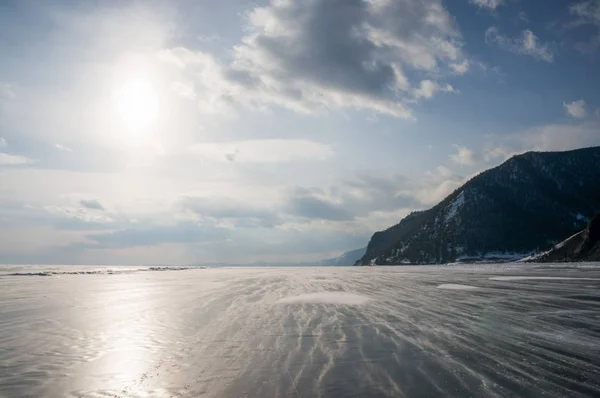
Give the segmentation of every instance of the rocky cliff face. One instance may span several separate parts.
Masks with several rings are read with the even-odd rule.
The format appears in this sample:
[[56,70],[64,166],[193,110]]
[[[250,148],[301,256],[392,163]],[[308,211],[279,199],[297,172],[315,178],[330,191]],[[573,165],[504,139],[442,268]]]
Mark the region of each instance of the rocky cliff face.
[[563,262],[586,261],[600,261],[600,214],[596,215],[585,229],[556,245],[550,250],[525,260],[533,262]]
[[530,152],[513,157],[499,166],[481,173],[469,181],[431,209],[413,213],[385,231],[375,233],[369,242],[366,253],[357,264],[418,264],[476,260],[518,259],[528,254],[545,250],[558,242],[584,228],[592,216],[600,210],[600,146],[564,152]]

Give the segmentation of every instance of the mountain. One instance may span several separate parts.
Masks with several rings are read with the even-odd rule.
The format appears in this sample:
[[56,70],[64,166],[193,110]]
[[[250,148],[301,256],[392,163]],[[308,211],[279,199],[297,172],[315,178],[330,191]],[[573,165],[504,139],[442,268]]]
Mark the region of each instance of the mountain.
[[496,167],[483,172],[470,180],[431,209],[411,213],[397,224],[372,236],[365,254],[357,264],[416,264],[487,260],[515,259],[539,252],[584,228],[591,217],[600,210],[600,146],[563,152],[530,152],[515,156]]
[[322,260],[316,264],[318,265],[329,266],[338,266],[353,265],[363,257],[365,253],[367,248],[363,247],[358,249],[352,250],[344,253],[338,257],[330,259]]
[[524,261],[531,262],[561,262],[584,261],[600,261],[600,212],[592,220],[586,228],[562,242],[556,245],[550,250],[529,258],[524,259]]
[[208,263],[192,264],[198,266],[221,267],[274,267],[289,266],[293,267],[306,266],[352,266],[359,260],[362,258],[366,251],[366,247],[361,248],[348,251],[337,257],[310,262],[271,262],[259,261],[245,264],[223,263]]

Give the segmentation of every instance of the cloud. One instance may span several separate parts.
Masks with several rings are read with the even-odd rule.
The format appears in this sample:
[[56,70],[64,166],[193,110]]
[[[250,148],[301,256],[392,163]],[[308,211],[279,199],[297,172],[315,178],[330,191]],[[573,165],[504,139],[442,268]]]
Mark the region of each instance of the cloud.
[[505,2],[502,0],[470,0],[471,3],[481,8],[486,8],[491,10],[495,10],[498,6],[502,5]]
[[319,113],[346,108],[372,111],[400,118],[412,119],[412,113],[405,100],[410,99],[410,83],[405,70],[436,74],[443,70],[459,73],[466,73],[461,37],[455,22],[439,0],[364,1],[360,0],[319,0],[300,2],[272,0],[267,6],[254,8],[247,15],[247,34],[232,50],[233,58],[230,64],[223,64],[207,53],[194,52],[182,47],[162,50],[158,56],[181,71],[194,81],[200,110],[210,113],[225,113],[239,105],[263,111],[271,106],[278,106],[304,113]]
[[[50,205],[33,205],[26,202],[2,199],[0,203],[0,231],[18,229],[25,230],[30,229],[34,230],[38,228],[50,228],[56,232],[61,231],[80,231],[103,230],[113,229],[125,225],[123,221],[111,216],[86,209],[79,206],[61,205],[56,204]],[[39,242],[31,242],[32,247]],[[43,200],[49,200],[46,196]],[[25,240],[28,238],[24,237],[21,239]]]
[[[192,64],[192,60],[190,58],[193,56],[195,59],[197,55],[203,55],[203,53],[195,53],[182,47],[178,47],[173,49],[165,49],[161,50],[157,53],[157,57],[164,62],[180,69],[185,69],[188,64]],[[204,62],[193,62],[194,63],[198,63],[202,65]],[[213,58],[207,55],[208,58],[212,59]]]
[[423,98],[428,99],[434,96],[438,92],[443,92],[456,93],[457,91],[449,84],[441,85],[435,81],[429,80],[422,80],[419,87],[413,91],[414,98],[421,99]]
[[577,27],[586,25],[591,26],[596,29],[595,35],[590,38],[588,42],[584,43],[578,43],[576,46],[577,49],[585,53],[595,52],[600,46],[600,0],[588,0],[572,4],[569,8],[570,13],[576,17],[577,19],[571,23],[571,26]]
[[551,63],[554,58],[554,54],[549,45],[540,43],[538,37],[530,30],[524,30],[520,37],[512,38],[502,35],[501,35],[496,27],[489,27],[485,33],[485,39],[486,43],[495,43],[501,48],[514,53],[532,56],[533,58]]
[[13,155],[5,153],[0,153],[0,166],[12,166],[23,165],[28,164],[33,162],[33,160],[27,157],[19,155]]
[[[487,135],[482,150],[474,151],[467,148],[468,152],[462,154],[471,159],[474,166],[484,169],[498,164],[514,156],[530,151],[565,151],[587,147],[600,146],[600,136],[598,132],[600,128],[600,121],[596,119],[574,124],[553,124],[537,126],[526,130],[498,135]],[[454,162],[460,164],[461,158],[460,150],[466,148],[455,146],[460,151],[451,157]]]
[[397,221],[412,210],[421,209],[433,205],[446,196],[464,182],[464,178],[456,174],[446,167],[440,166],[432,171],[427,172],[415,178],[410,178],[399,174],[387,175],[363,172],[343,181],[339,185],[331,186],[325,189],[317,188],[308,189],[296,187],[290,194],[288,204],[284,209],[291,214],[315,220],[325,220],[344,225],[339,229],[348,228],[354,224],[368,225],[372,230],[385,228]]
[[199,224],[191,222],[181,222],[176,224],[163,226],[158,225],[140,228],[128,228],[106,233],[89,234],[85,237],[93,243],[78,244],[72,245],[76,248],[87,249],[111,249],[152,246],[167,243],[201,243],[214,241],[225,239],[228,235],[227,230],[207,225]]
[[487,73],[488,71],[500,76],[504,74],[500,66],[491,66],[486,63],[481,61],[477,61],[477,62],[472,63],[481,69],[484,73]]
[[563,106],[567,114],[574,118],[580,119],[585,117],[587,113],[586,109],[586,105],[585,100],[581,99],[579,100],[573,101],[569,103],[563,102]]
[[4,83],[0,82],[0,100],[8,100],[16,98],[16,95],[11,85]]
[[517,15],[516,19],[517,19],[518,22],[528,23],[531,22],[526,12],[522,11],[520,11]]
[[196,98],[196,94],[192,85],[176,81],[171,84],[171,87],[174,92],[178,95],[182,97],[187,99],[192,100]]
[[451,63],[449,66],[452,71],[456,74],[458,75],[462,75],[469,71],[470,67],[470,62],[466,59],[460,63]]
[[107,215],[98,213],[96,208],[91,208],[80,203],[84,207],[79,207],[55,205],[50,205],[44,206],[44,210],[53,215],[68,218],[76,219],[88,223],[98,223],[102,224],[107,223],[111,223],[116,220]]
[[213,219],[219,222],[224,221],[226,227],[229,220],[233,223],[228,226],[237,227],[271,227],[283,223],[276,211],[270,208],[251,205],[247,203],[230,198],[225,197],[221,198],[217,197],[183,197],[178,205],[186,212],[190,213],[200,219]]
[[402,208],[419,207],[420,203],[414,199],[413,191],[416,186],[415,182],[406,176],[398,174],[386,175],[379,172],[369,172],[363,171],[350,178],[343,181],[343,185],[339,189],[341,198],[340,199],[346,208],[351,209],[357,216],[366,216],[370,213],[376,211],[385,211],[383,212],[395,211]]
[[473,151],[471,149],[454,144],[453,146],[456,148],[457,152],[456,154],[449,155],[450,160],[455,163],[461,165],[473,165],[474,163]]
[[84,231],[109,230],[117,228],[121,228],[127,225],[127,221],[108,214],[102,213],[95,209],[90,209],[77,205],[64,205],[52,204],[54,205],[36,206],[25,205],[28,207],[22,207],[21,210],[8,217],[8,222],[15,223],[20,226],[37,227],[41,226],[50,227],[57,231]]
[[515,155],[521,153],[520,151],[508,148],[503,146],[498,146],[500,147],[486,148],[483,152],[483,158],[485,162],[491,162],[497,159],[504,161]]
[[246,163],[277,163],[310,160],[326,160],[333,156],[334,153],[330,147],[324,144],[306,140],[265,139],[263,140],[252,140],[221,142],[200,143],[196,144],[189,148],[189,152],[195,154],[203,156],[213,160]]
[[340,252],[365,245],[373,231],[363,225],[332,228],[329,223],[317,220],[311,223],[292,224],[274,229],[259,229],[251,230],[239,229],[232,231],[228,239],[209,243],[212,250],[205,255],[197,256],[203,259],[208,258],[212,260],[245,263],[250,263],[257,260],[277,262],[284,261],[312,261],[332,257]]
[[60,144],[56,143],[58,144],[55,144],[55,148],[62,151],[68,152],[72,152],[72,149],[70,147]]
[[569,6],[569,12],[574,18],[564,25],[569,29],[582,28],[579,33],[579,37],[574,45],[575,49],[583,53],[593,53],[600,48],[600,0],[586,0],[574,3]]
[[96,210],[104,211],[105,209],[100,202],[94,199],[88,200],[83,199],[79,201],[79,204],[85,208],[89,209]]
[[591,146],[596,146],[600,145],[600,136],[598,133],[600,126],[597,121],[589,123],[585,123],[577,125],[561,124],[549,125],[533,128],[523,133],[520,139],[523,143],[524,148],[529,150],[554,151],[568,150]]
[[[27,164],[31,163],[33,160],[27,157],[19,155],[13,155],[1,152],[0,153],[0,166],[15,166]],[[0,148],[4,148],[8,146],[8,142],[4,137],[0,137]]]
[[438,203],[459,187],[466,182],[466,177],[456,174],[451,170],[444,166],[438,166],[433,170],[426,172],[413,191],[412,194],[420,205],[412,209],[420,209],[432,206]]
[[[452,191],[457,177],[448,169],[441,168],[413,179],[398,174],[386,175],[378,171],[364,172],[325,188],[283,188],[279,186],[273,192],[255,188],[251,195],[223,192],[224,196],[210,196],[212,191],[222,189],[228,185],[210,186],[205,196],[179,196],[173,201],[169,201],[171,186],[157,176],[153,177],[150,191],[138,192],[133,181],[128,184],[136,189],[136,197],[127,192],[128,203],[119,200],[119,213],[102,212],[84,206],[79,193],[66,195],[73,187],[91,197],[97,193],[89,188],[103,187],[101,194],[118,188],[99,176],[82,173],[81,177],[87,186],[75,181],[75,176],[63,173],[56,180],[70,183],[51,190],[43,189],[45,200],[59,199],[76,205],[17,206],[14,211],[3,203],[0,207],[0,221],[9,216],[11,224],[52,227],[57,231],[72,231],[80,234],[52,245],[56,252],[48,252],[43,262],[54,261],[84,263],[125,261],[124,253],[130,253],[129,262],[141,263],[167,261],[183,261],[188,262],[221,261],[292,260],[297,261],[328,257],[332,251],[350,249],[365,243],[373,231],[387,227],[402,218],[412,210],[432,205],[438,199]],[[132,252],[136,248],[150,249],[154,253],[151,257],[145,252]],[[17,177],[21,180],[33,181],[39,180],[20,173]],[[191,183],[186,188],[196,192],[202,183],[194,187]],[[37,200],[41,195],[34,192],[29,200]],[[150,207],[144,201],[161,202]],[[48,173],[38,178],[42,181],[48,180]],[[157,190],[161,190],[161,195],[155,196]]]
[[580,22],[586,24],[591,24],[595,25],[600,26],[600,0],[586,0],[571,5],[569,8],[570,13],[580,18]]
[[484,151],[484,160],[488,161],[499,160],[503,161],[512,156],[529,151],[563,151],[594,146],[600,146],[600,136],[598,132],[600,129],[600,124],[597,120],[576,124],[554,124],[539,126],[526,130],[500,136],[489,136]]
[[197,36],[197,40],[200,42],[204,43],[208,43],[216,41],[221,40],[221,37],[219,35],[215,34],[210,34],[212,35],[201,35]]
[[293,215],[304,218],[336,221],[349,221],[355,217],[341,205],[322,198],[317,197],[311,192],[301,188],[297,188],[291,191],[286,206],[287,212]]

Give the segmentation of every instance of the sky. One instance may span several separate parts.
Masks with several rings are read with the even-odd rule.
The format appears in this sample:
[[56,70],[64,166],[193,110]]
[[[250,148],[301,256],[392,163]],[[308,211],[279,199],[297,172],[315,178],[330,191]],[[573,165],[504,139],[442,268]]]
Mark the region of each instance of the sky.
[[303,262],[329,258],[366,245],[372,233],[395,224],[412,211],[431,207],[474,175],[526,150],[565,150],[600,144],[600,0],[471,0],[467,1],[413,0],[129,1],[3,0],[0,9],[0,263],[73,264],[198,264],[202,263]]

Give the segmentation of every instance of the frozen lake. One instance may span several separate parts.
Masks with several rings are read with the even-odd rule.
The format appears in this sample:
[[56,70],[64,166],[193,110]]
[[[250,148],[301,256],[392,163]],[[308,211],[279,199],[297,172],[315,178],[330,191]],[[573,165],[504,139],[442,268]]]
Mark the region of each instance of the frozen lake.
[[368,397],[401,396],[412,397],[461,396],[600,396],[600,263],[574,266],[562,265],[421,267],[225,268],[154,271],[139,269],[84,267],[0,267],[0,397]]

